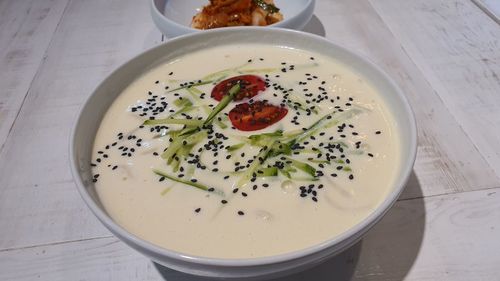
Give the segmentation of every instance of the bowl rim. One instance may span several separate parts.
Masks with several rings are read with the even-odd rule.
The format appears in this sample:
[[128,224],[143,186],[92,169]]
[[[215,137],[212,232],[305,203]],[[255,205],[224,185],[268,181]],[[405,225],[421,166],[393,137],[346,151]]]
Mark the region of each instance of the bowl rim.
[[[184,33],[190,33],[204,31],[208,30],[204,30],[196,29],[173,20],[168,17],[162,12],[160,10],[158,6],[156,5],[155,0],[150,0],[151,9],[153,13],[156,18],[160,19],[179,29],[182,29]],[[286,18],[283,20],[273,24],[264,27],[286,28],[287,24],[295,19],[299,15],[308,9],[310,6],[315,4],[315,0],[307,0],[307,2],[299,12],[294,16],[290,18]],[[224,28],[229,28],[228,26]],[[251,26],[245,27],[247,28]],[[170,0],[165,0],[168,1]]]
[[[70,168],[79,193],[84,201],[98,219],[121,240],[130,246],[129,241],[156,256],[165,256],[174,260],[207,266],[241,267],[260,266],[281,263],[306,257],[343,244],[349,243],[349,238],[362,236],[374,225],[379,221],[397,200],[405,187],[414,165],[417,152],[417,128],[414,113],[404,93],[391,77],[387,74],[377,65],[360,53],[323,37],[305,32],[281,28],[241,27],[227,27],[229,28],[208,30],[202,33],[190,33],[171,39],[166,42],[145,50],[129,59],[117,67],[110,73],[105,76],[86,99],[78,111],[71,133],[69,143]],[[144,55],[179,41],[187,40],[193,37],[217,36],[221,33],[238,33],[245,32],[255,33],[264,32],[286,33],[292,36],[297,36],[307,40],[314,40],[329,44],[346,52],[367,64],[376,72],[383,77],[399,98],[404,107],[404,111],[409,122],[409,145],[408,158],[400,165],[405,165],[401,170],[399,178],[393,183],[394,189],[369,215],[352,227],[342,233],[320,243],[298,250],[277,255],[253,258],[213,258],[186,254],[158,246],[139,237],[129,232],[113,220],[93,199],[85,187],[78,169],[78,163],[75,151],[75,142],[79,124],[84,120],[82,114],[99,88],[111,77],[127,68],[131,62]]]

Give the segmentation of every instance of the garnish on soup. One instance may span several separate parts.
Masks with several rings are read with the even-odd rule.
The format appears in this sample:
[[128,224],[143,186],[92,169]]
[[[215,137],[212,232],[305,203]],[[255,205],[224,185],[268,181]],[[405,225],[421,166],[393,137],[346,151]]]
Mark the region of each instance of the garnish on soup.
[[225,80],[217,84],[213,89],[210,96],[219,101],[227,94],[230,88],[239,83],[240,88],[239,92],[234,98],[235,101],[239,101],[245,99],[251,98],[255,96],[266,89],[266,86],[264,80],[258,76],[254,75],[240,75]]
[[284,49],[272,46],[229,46],[199,51],[179,58],[155,68],[132,83],[112,105],[102,122],[96,139],[92,164],[93,180],[100,198],[109,214],[131,232],[156,244],[182,252],[204,256],[245,258],[279,254],[311,246],[341,233],[367,216],[383,199],[394,179],[398,163],[398,142],[393,130],[394,126],[382,100],[371,85],[348,67],[330,58],[305,51]]
[[273,105],[264,100],[265,101],[258,101],[251,103],[242,103],[235,106],[229,113],[229,118],[233,126],[237,129],[243,131],[254,131],[263,129],[279,121],[285,117],[288,111],[285,107]]

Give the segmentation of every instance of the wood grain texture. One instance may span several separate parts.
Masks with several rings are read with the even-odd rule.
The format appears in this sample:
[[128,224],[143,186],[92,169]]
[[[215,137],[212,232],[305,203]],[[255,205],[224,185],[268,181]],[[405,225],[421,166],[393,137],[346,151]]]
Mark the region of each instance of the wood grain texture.
[[[498,224],[500,220],[500,189],[494,189],[433,197],[422,199],[404,200],[397,203],[382,220],[360,243],[338,257],[310,270],[295,275],[273,280],[280,281],[380,280],[386,281],[397,280],[441,280],[445,281],[496,280],[500,273],[498,266],[500,262],[500,245],[490,243],[500,235]],[[155,266],[146,258],[135,252],[113,237],[10,250],[0,251],[0,280],[74,280],[77,275],[79,280],[109,281],[136,280],[200,281],[205,279],[190,276],[166,269],[161,269],[162,278]]]
[[496,0],[470,0],[475,4],[486,14],[493,20],[499,24],[500,24],[500,1]]
[[68,0],[49,0],[29,1],[23,0],[21,1],[0,1],[0,8],[0,102],[0,152],[2,151],[5,141],[17,116],[26,95],[30,88],[35,75],[44,59],[45,53],[67,4]]
[[68,147],[69,136],[79,108],[93,89],[108,73],[133,55],[160,42],[162,37],[152,24],[147,5],[138,5],[136,1],[70,1],[59,26],[29,91],[20,113],[0,155],[0,229],[4,230],[0,236],[0,249],[26,246],[109,235],[88,210],[78,194],[69,170]]
[[[417,68],[412,59],[405,51],[379,15],[373,8],[367,0],[362,1],[318,1],[316,10],[316,14],[320,21],[324,23],[326,31],[326,37],[336,42],[340,42],[348,47],[359,51],[383,68],[399,85],[407,95],[416,116],[419,134],[417,159],[414,170],[425,196],[500,186],[498,179],[488,164],[479,153],[463,130],[461,125],[450,112],[441,98],[436,92],[423,72]],[[401,198],[414,198],[418,192],[412,180]],[[385,8],[390,10],[393,5],[386,4]],[[419,3],[425,0],[413,1],[405,2]],[[499,133],[488,130],[491,134]],[[422,19],[420,24],[427,22]]]
[[[315,15],[307,29],[362,53],[383,68],[403,89],[414,109],[419,128],[419,145],[416,165],[401,199],[363,241],[336,258],[311,270],[274,281],[389,280],[497,280],[500,275],[500,242],[500,152],[497,148],[500,138],[500,78],[500,27],[470,0],[318,0]],[[162,41],[162,37],[153,25],[147,5],[134,0],[0,0],[0,153],[0,280],[129,280],[208,281],[156,266],[112,236],[90,212],[78,195],[69,171],[68,146],[69,134],[79,108],[100,80],[128,58]],[[485,3],[496,4],[496,0],[473,0]]]
[[498,223],[500,219],[500,189],[495,189],[432,197],[421,200],[410,200],[398,202],[383,220],[363,240],[361,253],[353,280],[452,280],[456,281],[479,280],[497,280],[500,273],[498,266],[500,262],[500,245],[494,241],[500,234]]
[[500,104],[500,26],[488,17],[469,0],[424,0],[414,1],[385,0],[371,2],[386,24],[438,95],[449,111],[462,127],[474,145],[483,156],[498,176],[500,176],[500,151],[498,147],[500,140],[500,115],[498,111]]

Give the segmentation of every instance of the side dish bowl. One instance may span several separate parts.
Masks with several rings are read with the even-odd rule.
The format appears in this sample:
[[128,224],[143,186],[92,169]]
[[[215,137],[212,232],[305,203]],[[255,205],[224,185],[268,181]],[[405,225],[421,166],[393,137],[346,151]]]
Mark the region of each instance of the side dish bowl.
[[[174,37],[182,35],[202,31],[190,27],[191,21],[194,15],[198,13],[204,5],[208,4],[208,0],[150,0],[151,13],[154,23],[162,33],[168,37]],[[309,22],[313,14],[315,4],[315,0],[275,0],[276,6],[280,8],[280,12],[284,15],[284,20],[274,24],[269,27],[276,27],[300,30]]]
[[[103,224],[122,241],[156,262],[173,269],[192,274],[214,278],[245,279],[274,277],[299,271],[323,261],[339,253],[359,240],[373,226],[379,221],[397,199],[404,188],[415,161],[417,142],[416,126],[412,111],[403,93],[393,81],[378,67],[358,54],[318,36],[286,29],[264,29],[256,27],[237,27],[201,32],[180,37],[146,51],[125,63],[108,76],[94,91],[81,109],[70,140],[70,160],[72,172],[78,189],[84,201]],[[295,48],[313,51],[336,59],[350,66],[372,83],[379,91],[396,120],[396,126],[400,133],[401,143],[401,163],[396,181],[384,201],[367,217],[360,223],[343,233],[311,247],[289,253],[269,257],[248,259],[220,259],[192,256],[159,247],[128,232],[114,221],[106,212],[99,201],[92,180],[92,174],[90,165],[94,139],[102,118],[117,96],[136,78],[159,63],[211,46],[223,45],[225,41],[242,44],[256,43],[271,44],[287,48]]]

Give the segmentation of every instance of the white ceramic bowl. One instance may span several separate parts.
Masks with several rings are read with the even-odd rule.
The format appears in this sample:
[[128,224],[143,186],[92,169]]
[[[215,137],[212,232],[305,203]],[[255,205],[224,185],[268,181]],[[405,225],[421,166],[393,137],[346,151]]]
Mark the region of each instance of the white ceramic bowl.
[[[79,191],[89,207],[107,228],[125,243],[155,261],[173,269],[201,276],[245,279],[270,277],[302,270],[337,254],[359,240],[381,218],[397,199],[404,187],[412,169],[416,153],[416,128],[413,115],[405,96],[392,80],[375,65],[349,50],[320,37],[306,33],[283,29],[266,29],[250,27],[220,29],[192,34],[177,38],[149,50],[130,60],[116,70],[103,81],[90,96],[81,110],[70,141],[70,152],[72,172]],[[398,178],[389,195],[375,211],[361,222],[342,234],[314,246],[297,251],[271,257],[247,259],[219,259],[191,256],[159,247],[132,235],[116,223],[106,213],[100,203],[93,186],[90,165],[93,142],[101,120],[109,107],[114,100],[129,83],[159,61],[172,59],[209,46],[221,45],[225,42],[271,44],[308,50],[333,57],[351,66],[364,77],[372,82],[382,95],[396,119],[400,134],[402,147],[401,162]]]
[[[152,17],[154,22],[160,31],[165,35],[170,38],[190,33],[201,31],[190,27],[191,21],[194,15],[198,13],[204,5],[208,4],[208,0],[150,0]],[[284,15],[284,20],[279,22],[269,26],[276,27],[300,30],[309,22],[313,14],[315,4],[315,0],[275,0],[276,6],[280,8],[280,12]]]

